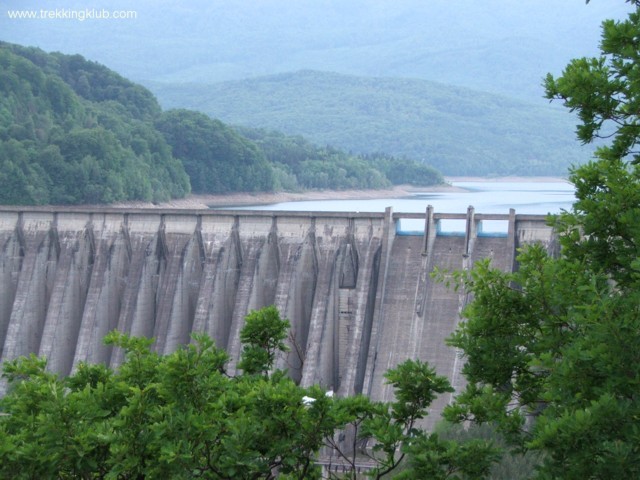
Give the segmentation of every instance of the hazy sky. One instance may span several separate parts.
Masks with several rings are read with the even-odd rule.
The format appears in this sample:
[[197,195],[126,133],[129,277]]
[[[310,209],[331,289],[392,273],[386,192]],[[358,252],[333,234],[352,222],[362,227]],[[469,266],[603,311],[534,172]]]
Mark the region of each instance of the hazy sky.
[[[312,69],[371,76],[390,76],[422,78],[524,97],[539,95],[541,78],[548,70],[557,73],[572,57],[596,54],[601,20],[608,17],[623,18],[631,8],[621,0],[594,0],[587,6],[583,0],[317,0],[194,0],[179,3],[160,0],[113,1],[95,0],[0,0],[0,39],[66,53],[78,53],[105,64],[126,76],[142,82],[214,82],[303,69]],[[18,20],[16,16],[35,16]]]

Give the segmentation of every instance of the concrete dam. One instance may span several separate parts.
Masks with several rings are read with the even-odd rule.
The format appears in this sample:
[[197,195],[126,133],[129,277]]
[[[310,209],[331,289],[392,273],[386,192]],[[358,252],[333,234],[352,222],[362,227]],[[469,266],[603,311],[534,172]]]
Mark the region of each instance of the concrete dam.
[[[0,207],[0,361],[31,353],[47,357],[49,370],[68,375],[79,362],[101,362],[115,367],[122,361],[121,352],[103,344],[103,337],[113,329],[139,336],[155,337],[157,352],[168,353],[190,341],[191,332],[206,332],[231,354],[230,370],[233,374],[240,351],[239,333],[248,311],[273,304],[292,322],[291,351],[277,363],[304,386],[318,383],[340,395],[363,393],[380,402],[392,399],[392,389],[385,384],[384,372],[410,357],[428,361],[458,389],[463,385],[460,356],[443,341],[455,330],[466,296],[431,279],[432,269],[469,269],[477,259],[490,257],[493,265],[506,271],[515,268],[516,250],[523,244],[540,241],[552,250],[555,243],[552,229],[540,215],[478,214],[471,208],[464,214],[441,214],[428,207],[424,213],[356,213],[139,209],[135,210],[33,207]],[[443,395],[432,407],[438,413],[452,397]],[[497,234],[486,230],[490,223],[502,225]],[[409,232],[402,224],[419,222],[420,227]],[[447,232],[446,222],[457,222],[462,226]]]

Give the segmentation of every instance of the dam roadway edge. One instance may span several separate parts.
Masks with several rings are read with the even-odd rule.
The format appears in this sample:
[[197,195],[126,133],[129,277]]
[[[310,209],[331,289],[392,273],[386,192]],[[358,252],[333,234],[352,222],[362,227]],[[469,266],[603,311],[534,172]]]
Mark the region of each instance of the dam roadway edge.
[[[103,337],[112,330],[155,338],[154,348],[164,355],[189,342],[191,332],[205,332],[230,354],[229,372],[234,374],[241,349],[239,334],[247,312],[274,304],[292,324],[291,352],[278,358],[277,367],[286,368],[302,386],[318,384],[341,395],[365,394],[377,401],[391,401],[394,394],[383,378],[384,372],[411,357],[427,361],[459,391],[464,385],[461,355],[443,342],[456,328],[466,296],[432,280],[432,269],[467,270],[479,259],[490,258],[493,265],[507,272],[516,268],[516,250],[524,244],[540,242],[552,253],[556,247],[555,234],[543,215],[479,214],[470,207],[465,214],[435,213],[430,206],[422,213],[398,213],[389,208],[381,213],[142,209],[62,207],[0,207],[0,362],[33,353],[47,357],[49,370],[66,376],[81,362],[103,363],[117,368],[123,353],[103,344]],[[444,395],[434,402],[427,426],[432,425],[452,395]],[[413,231],[403,229],[404,221],[419,222],[423,227]],[[447,232],[445,223],[453,221],[463,226]],[[498,232],[486,231],[490,222],[502,225]]]

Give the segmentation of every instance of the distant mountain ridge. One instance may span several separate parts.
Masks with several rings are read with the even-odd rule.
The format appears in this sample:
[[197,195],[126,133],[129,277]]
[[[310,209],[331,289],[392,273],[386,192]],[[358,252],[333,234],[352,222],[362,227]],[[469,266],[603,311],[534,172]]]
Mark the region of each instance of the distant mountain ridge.
[[[571,58],[596,54],[601,21],[606,18],[623,18],[630,7],[623,2],[594,1],[587,5],[584,0],[521,0],[517,2],[464,0],[295,0],[192,0],[188,2],[169,2],[165,0],[110,0],[108,9],[135,10],[136,19],[120,21],[74,21],[10,20],[4,10],[0,11],[0,39],[67,53],[78,53],[107,65],[128,77],[145,84],[152,81],[210,83],[308,69],[337,72],[362,76],[420,78],[539,102],[542,93],[539,81],[548,71],[557,75]],[[48,0],[45,6],[83,9],[108,7],[102,0]],[[46,8],[42,2],[24,1],[11,8]]]
[[[627,2],[591,2],[587,6],[584,0],[521,0],[513,3],[500,0],[403,0],[396,2],[385,0],[262,0],[248,4],[245,0],[199,0],[177,3],[165,0],[109,1],[110,10],[135,10],[136,19],[123,21],[55,21],[10,19],[6,11],[0,11],[0,39],[67,53],[78,53],[112,67],[125,76],[154,89],[165,107],[198,109],[225,121],[308,136],[311,140],[361,152],[382,151],[442,165],[447,174],[490,175],[494,174],[565,175],[567,166],[589,159],[592,149],[574,142],[574,121],[543,100],[542,78],[548,71],[558,75],[571,58],[597,55],[602,20],[624,18],[631,7]],[[306,79],[307,85],[295,85],[288,72],[336,72],[358,78],[421,79],[475,90],[473,95],[446,93],[442,105],[453,104],[453,112],[435,111],[420,94],[386,91],[384,99],[366,86],[326,87],[327,95],[310,103],[300,95],[314,96],[314,80]],[[46,7],[72,9],[105,8],[98,0],[51,0]],[[270,80],[275,97],[267,102],[271,91],[249,81],[258,81],[280,74],[280,84]],[[9,8],[44,8],[39,2],[26,1]],[[461,105],[469,112],[484,110],[476,117],[454,109]],[[491,92],[505,97],[499,100],[477,92]],[[513,103],[506,99],[515,97],[529,105]],[[235,89],[252,88],[262,93],[244,92]],[[371,98],[373,104],[365,108],[363,98]],[[505,105],[498,113],[493,104]],[[291,90],[283,85],[289,77]],[[283,171],[284,180],[291,172]]]
[[417,79],[377,78],[304,70],[298,72],[209,84],[154,84],[150,87],[165,107],[170,108],[179,106],[199,110],[230,124],[279,130],[288,134],[304,136],[319,144],[329,144],[354,152],[366,154],[380,152],[424,161],[448,175],[565,175],[569,166],[589,160],[593,147],[582,147],[574,139],[575,119],[564,111],[544,104],[538,106],[511,98]]
[[418,162],[384,156],[365,158],[332,148],[318,147],[304,140],[270,132],[248,131],[251,139],[226,125],[199,112],[182,109],[163,111],[151,92],[98,63],[86,60],[82,56],[53,53],[0,41],[0,204],[92,204],[136,200],[157,202],[184,196],[191,191],[201,194],[317,188],[339,189],[352,188],[383,188],[400,182],[427,185],[443,182],[439,172]]

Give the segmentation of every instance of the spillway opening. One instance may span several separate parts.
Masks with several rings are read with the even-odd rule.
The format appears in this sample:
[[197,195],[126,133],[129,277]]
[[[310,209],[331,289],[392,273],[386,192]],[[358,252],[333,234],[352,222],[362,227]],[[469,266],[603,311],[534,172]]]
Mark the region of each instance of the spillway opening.
[[466,236],[466,229],[467,221],[464,219],[441,219],[437,221],[436,226],[437,236]]
[[478,229],[478,236],[487,237],[505,237],[508,235],[509,221],[507,220],[484,220],[479,222]]
[[420,219],[411,219],[401,218],[396,221],[396,235],[403,236],[423,236],[425,232],[425,221]]
[[[477,223],[477,235],[481,237],[507,237],[509,226],[509,220],[482,220]],[[438,236],[466,236],[467,220],[463,219],[440,219],[436,221],[436,230]],[[425,233],[425,224],[424,220],[418,219],[413,219],[401,218],[396,221],[396,235],[403,236],[423,236]]]

